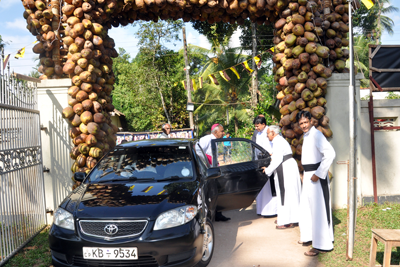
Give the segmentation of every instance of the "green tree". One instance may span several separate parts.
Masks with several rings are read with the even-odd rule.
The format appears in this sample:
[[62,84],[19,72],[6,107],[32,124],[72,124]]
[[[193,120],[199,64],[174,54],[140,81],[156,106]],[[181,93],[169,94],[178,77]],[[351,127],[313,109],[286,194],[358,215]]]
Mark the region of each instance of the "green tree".
[[[194,92],[194,101],[200,105],[196,107],[195,114],[199,116],[197,123],[200,129],[200,133],[206,132],[213,123],[220,123],[228,126],[228,130],[235,133],[236,137],[240,134],[239,130],[249,126],[253,118],[250,117],[250,81],[251,77],[243,67],[238,65],[242,62],[248,60],[249,56],[242,54],[241,48],[232,48],[219,46],[211,50],[191,45],[189,47],[190,54],[194,55],[196,54],[205,55],[209,58],[206,63],[200,71],[199,76],[203,78],[204,83],[203,87]],[[224,80],[218,71],[225,70],[230,79],[229,81]],[[236,65],[237,73],[240,75],[240,80],[229,68]],[[211,82],[209,76],[213,73],[217,81],[218,85]],[[262,75],[264,71],[260,71],[258,76]],[[231,125],[230,121],[234,122]]]
[[371,39],[375,40],[376,44],[379,44],[382,35],[382,31],[387,31],[391,35],[393,35],[393,31],[394,21],[390,17],[385,16],[393,12],[397,12],[399,9],[391,5],[391,0],[377,0],[375,5],[369,10],[362,4],[360,8],[353,13],[353,19],[355,31],[366,36]]
[[[353,45],[355,57],[354,64],[356,69],[361,71],[364,75],[365,79],[361,79],[361,86],[364,87],[368,87],[369,85],[369,44],[373,44],[374,42],[373,40],[369,39],[365,36],[364,35],[361,35],[354,37],[354,41]],[[348,58],[346,61],[346,67],[349,68],[350,66],[350,61]]]

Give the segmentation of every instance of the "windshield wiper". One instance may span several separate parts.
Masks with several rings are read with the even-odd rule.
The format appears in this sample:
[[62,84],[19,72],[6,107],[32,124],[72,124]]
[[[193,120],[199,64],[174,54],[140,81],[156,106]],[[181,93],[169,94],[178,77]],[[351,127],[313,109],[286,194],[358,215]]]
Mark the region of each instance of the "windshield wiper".
[[164,181],[173,181],[185,179],[191,178],[193,177],[183,177],[175,176],[171,176],[166,178],[160,179],[158,179],[157,182]]

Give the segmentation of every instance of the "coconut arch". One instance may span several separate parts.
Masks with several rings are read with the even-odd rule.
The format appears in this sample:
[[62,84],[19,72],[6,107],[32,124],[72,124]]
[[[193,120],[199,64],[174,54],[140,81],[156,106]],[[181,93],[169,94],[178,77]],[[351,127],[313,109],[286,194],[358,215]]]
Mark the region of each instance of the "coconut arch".
[[245,19],[261,24],[274,24],[275,29],[274,34],[275,54],[273,58],[274,66],[274,73],[280,106],[282,132],[291,145],[295,157],[299,163],[302,141],[302,132],[295,119],[299,110],[308,110],[313,114],[312,122],[327,138],[332,136],[324,107],[326,103],[324,96],[327,92],[327,79],[334,72],[345,72],[345,62],[350,52],[345,48],[349,42],[347,38],[348,6],[347,0],[249,0],[68,0],[62,1],[22,0],[25,9],[24,16],[27,22],[27,28],[39,41],[33,48],[33,52],[40,54],[40,63],[39,72],[43,74],[40,79],[70,78],[73,84],[67,92],[70,96],[69,105],[63,111],[63,116],[71,123],[70,136],[74,144],[70,154],[75,162],[70,170],[88,172],[101,156],[115,146],[117,127],[112,124],[108,112],[114,110],[110,96],[115,79],[112,69],[113,58],[118,56],[113,39],[109,37],[108,30],[119,25],[125,26],[137,20],[154,21],[161,19],[182,19],[186,22],[193,20],[206,21],[210,23],[221,22],[243,24]]

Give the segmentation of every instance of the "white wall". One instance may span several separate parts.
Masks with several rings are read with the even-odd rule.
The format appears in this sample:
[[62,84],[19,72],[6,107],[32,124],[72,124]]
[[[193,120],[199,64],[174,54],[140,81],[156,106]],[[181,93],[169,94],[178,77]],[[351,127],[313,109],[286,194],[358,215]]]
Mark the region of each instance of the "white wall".
[[[41,131],[43,154],[43,165],[51,170],[44,173],[46,201],[46,208],[54,211],[63,199],[71,192],[72,184],[72,172],[70,171],[73,161],[69,156],[70,149],[73,143],[69,137],[69,123],[62,118],[62,109],[68,106],[68,96],[67,91],[71,84],[71,79],[57,79],[55,80],[42,80],[38,87],[38,104],[40,112],[42,126],[48,128]],[[48,222],[52,223],[52,217],[48,214]]]
[[[331,184],[332,200],[332,207],[335,209],[347,207],[347,190],[348,168],[348,164],[337,164],[338,161],[349,161],[349,150],[350,144],[349,127],[350,123],[349,118],[349,74],[338,74],[334,73],[331,78],[328,79],[328,87],[327,94],[325,97],[327,101],[326,108],[326,114],[330,120],[330,126],[334,136],[329,140],[336,152],[336,157],[331,167],[331,171],[334,177]],[[360,102],[359,87],[360,87],[359,80],[362,79],[362,75],[358,74],[356,78],[356,87],[358,103]],[[359,114],[359,107],[355,106],[355,114]],[[358,120],[357,124],[358,126],[356,130],[360,128]]]
[[[383,203],[386,201],[391,201],[400,202],[400,172],[400,166],[399,162],[400,156],[400,131],[380,131],[375,131],[375,153],[377,181],[377,188],[378,202]],[[363,204],[374,200],[373,195],[372,162],[370,128],[368,106],[368,101],[361,101],[361,115],[360,117],[362,129],[361,134],[361,164],[363,167],[361,171],[362,178],[360,187],[361,191],[360,194]],[[393,126],[400,126],[399,122],[400,110],[400,99],[386,100],[374,100],[374,118],[396,118]]]

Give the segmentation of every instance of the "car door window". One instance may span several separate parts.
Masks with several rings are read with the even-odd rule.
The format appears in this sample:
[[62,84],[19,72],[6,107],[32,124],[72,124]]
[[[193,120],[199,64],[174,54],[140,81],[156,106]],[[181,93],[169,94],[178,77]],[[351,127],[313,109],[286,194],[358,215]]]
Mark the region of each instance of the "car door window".
[[220,166],[232,164],[252,161],[254,158],[254,150],[252,144],[248,142],[244,141],[229,141],[230,145],[228,146],[224,143],[228,142],[217,142],[217,149],[216,166]]
[[205,166],[209,167],[209,164],[206,156],[203,150],[199,144],[199,142],[197,142],[195,143],[193,148],[197,155],[199,159],[202,163]]

